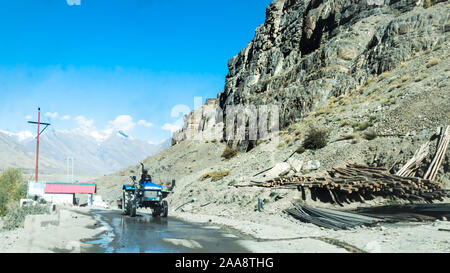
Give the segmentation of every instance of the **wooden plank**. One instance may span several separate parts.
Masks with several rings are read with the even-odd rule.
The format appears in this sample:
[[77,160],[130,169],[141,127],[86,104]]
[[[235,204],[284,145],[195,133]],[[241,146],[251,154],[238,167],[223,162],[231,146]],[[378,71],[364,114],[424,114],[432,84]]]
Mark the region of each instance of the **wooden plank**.
[[418,169],[421,163],[426,157],[428,155],[429,149],[430,141],[429,141],[424,144],[417,150],[412,158],[396,173],[397,175],[406,177],[411,176],[411,175],[414,171]]
[[436,151],[435,155],[431,163],[424,176],[425,180],[426,179],[434,180],[436,176],[438,170],[441,164],[443,159],[448,146],[448,140],[449,136],[450,126],[446,126],[445,132],[443,125],[441,128],[441,134]]

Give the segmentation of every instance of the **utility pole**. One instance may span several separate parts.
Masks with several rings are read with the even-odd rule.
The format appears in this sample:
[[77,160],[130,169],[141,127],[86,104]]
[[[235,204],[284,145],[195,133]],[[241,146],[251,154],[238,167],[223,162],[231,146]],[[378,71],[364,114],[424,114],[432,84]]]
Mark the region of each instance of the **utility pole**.
[[[67,169],[67,179],[72,182],[74,181],[74,157],[67,157],[67,163],[66,161]],[[71,173],[70,174],[70,170],[71,168]],[[71,164],[71,167],[70,166]]]
[[[51,125],[52,124],[46,123],[41,123],[40,120],[40,108],[38,108],[38,121],[36,122],[28,121],[28,123],[33,124],[37,124],[37,143],[36,156],[36,160],[35,181],[38,182],[38,175],[39,157],[39,139],[40,135],[44,132],[47,127]],[[41,132],[40,130],[40,124],[45,125],[45,127]]]

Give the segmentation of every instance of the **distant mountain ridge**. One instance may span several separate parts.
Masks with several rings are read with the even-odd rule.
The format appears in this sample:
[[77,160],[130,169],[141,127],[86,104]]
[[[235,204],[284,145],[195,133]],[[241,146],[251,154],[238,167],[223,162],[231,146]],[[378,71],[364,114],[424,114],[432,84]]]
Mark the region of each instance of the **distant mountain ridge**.
[[[74,172],[85,174],[105,174],[113,172],[142,160],[163,150],[171,146],[170,139],[158,144],[154,144],[131,137],[123,132],[117,131],[113,133],[103,141],[99,141],[93,137],[75,130],[67,131],[50,130],[41,136],[40,141],[40,171],[48,173],[58,173],[62,174],[66,173],[66,166],[67,158],[74,158]],[[4,131],[0,131],[0,169],[4,169],[8,167],[16,167],[21,168],[30,172],[34,169],[35,163],[36,143],[34,138],[21,138],[16,134],[12,134]]]

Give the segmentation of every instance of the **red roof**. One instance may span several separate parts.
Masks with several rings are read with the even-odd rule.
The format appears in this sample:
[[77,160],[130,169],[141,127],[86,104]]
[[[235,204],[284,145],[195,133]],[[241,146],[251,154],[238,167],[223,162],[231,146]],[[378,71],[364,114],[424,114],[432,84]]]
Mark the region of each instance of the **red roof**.
[[52,193],[81,194],[92,194],[96,192],[96,185],[94,184],[77,184],[51,183],[47,183],[45,186],[45,193]]

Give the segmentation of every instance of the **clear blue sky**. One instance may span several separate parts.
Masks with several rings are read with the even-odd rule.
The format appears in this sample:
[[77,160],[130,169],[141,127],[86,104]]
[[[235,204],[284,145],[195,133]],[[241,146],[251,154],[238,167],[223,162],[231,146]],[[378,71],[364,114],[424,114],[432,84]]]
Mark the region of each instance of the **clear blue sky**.
[[123,126],[129,134],[141,139],[157,142],[169,137],[171,132],[163,129],[164,125],[172,124],[178,119],[171,116],[172,107],[182,104],[193,108],[194,97],[215,97],[224,87],[228,59],[236,55],[253,38],[255,28],[264,22],[266,8],[271,0],[157,0],[0,0],[0,126],[0,130],[16,133],[26,130],[34,131],[33,127],[27,124],[26,119],[37,119],[36,107],[41,106],[45,121],[51,121],[55,130],[68,130],[83,126],[96,132]]

